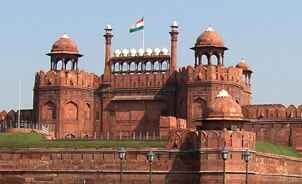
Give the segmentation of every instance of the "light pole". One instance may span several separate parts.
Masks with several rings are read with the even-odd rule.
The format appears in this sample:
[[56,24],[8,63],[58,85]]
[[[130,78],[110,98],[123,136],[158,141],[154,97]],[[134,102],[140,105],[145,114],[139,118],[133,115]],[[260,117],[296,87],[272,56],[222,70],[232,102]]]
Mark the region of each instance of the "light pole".
[[156,156],[154,152],[150,151],[149,151],[146,156],[147,156],[147,159],[149,163],[149,184],[152,184],[152,163],[155,157]]
[[252,156],[251,152],[249,150],[245,150],[243,153],[243,157],[246,163],[246,179],[245,177],[246,181],[245,183],[248,184],[248,163],[250,159],[251,161]]
[[223,183],[225,184],[226,182],[226,164],[225,163],[228,158],[229,154],[229,151],[228,150],[224,148],[221,152],[221,154],[223,161]]
[[120,184],[122,184],[122,180],[123,170],[123,161],[125,158],[126,154],[126,150],[123,148],[119,148],[117,151],[120,161]]

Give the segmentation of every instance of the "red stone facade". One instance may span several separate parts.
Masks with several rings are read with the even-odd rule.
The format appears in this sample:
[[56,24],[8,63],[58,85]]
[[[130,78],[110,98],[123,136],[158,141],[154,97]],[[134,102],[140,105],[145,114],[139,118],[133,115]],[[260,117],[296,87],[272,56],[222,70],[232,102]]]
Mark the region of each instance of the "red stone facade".
[[[65,34],[55,42],[47,55],[50,56],[50,71],[41,71],[37,73],[35,78],[33,111],[21,111],[21,119],[42,125],[48,129],[55,138],[101,138],[108,137],[112,138],[152,137],[167,138],[169,130],[173,129],[179,120],[185,122],[182,127],[204,130],[225,128],[230,129],[243,128],[247,130],[256,132],[257,138],[283,144],[289,144],[301,142],[293,139],[300,137],[293,134],[295,128],[302,128],[302,106],[296,107],[292,105],[286,107],[280,104],[271,104],[255,105],[251,103],[251,82],[252,70],[246,61],[242,60],[235,66],[227,66],[224,55],[228,49],[225,45],[222,37],[212,28],[208,28],[198,36],[193,48],[195,59],[186,66],[177,68],[177,48],[178,28],[177,24],[172,24],[170,34],[170,49],[118,49],[112,52],[113,35],[111,25],[106,26],[104,37],[105,50],[103,75],[99,76],[80,70],[78,65],[82,56],[76,43]],[[6,121],[9,125],[17,121],[18,113],[13,110],[7,113],[4,111],[0,113],[0,122]],[[222,90],[226,91],[229,95],[217,97]],[[282,129],[282,138],[276,134]],[[1,131],[6,126],[0,124]]]
[[36,122],[40,123],[49,128],[56,138],[75,137],[100,137],[105,136],[116,137],[121,135],[125,137],[131,137],[135,134],[145,134],[160,136],[160,118],[167,116],[173,116],[179,119],[185,119],[188,127],[196,127],[207,114],[208,107],[221,89],[226,89],[239,105],[249,105],[251,96],[250,81],[251,71],[239,66],[228,67],[224,65],[224,53],[227,49],[218,33],[212,29],[208,29],[199,36],[193,48],[195,52],[195,65],[177,69],[177,44],[178,28],[177,24],[173,24],[170,31],[171,41],[170,53],[167,49],[129,49],[116,50],[112,53],[112,42],[113,36],[111,26],[107,26],[105,30],[105,43],[104,74],[100,77],[77,69],[81,55],[77,46],[73,40],[66,35],[58,39],[53,46],[50,53],[50,70],[46,72],[38,72],[35,79],[34,96],[34,112]]

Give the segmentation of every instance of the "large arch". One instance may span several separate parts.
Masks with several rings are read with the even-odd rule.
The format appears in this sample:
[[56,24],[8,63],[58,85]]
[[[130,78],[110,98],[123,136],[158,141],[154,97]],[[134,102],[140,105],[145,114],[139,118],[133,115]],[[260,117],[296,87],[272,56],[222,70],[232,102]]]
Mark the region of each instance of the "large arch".
[[67,102],[64,106],[64,119],[69,120],[78,120],[78,106],[75,102],[71,101]]
[[203,99],[199,97],[195,99],[192,104],[192,119],[194,120],[199,119],[203,117],[206,111],[207,105],[206,101]]
[[56,106],[53,102],[49,101],[45,103],[42,108],[42,120],[50,121],[51,120],[55,120],[56,118]]

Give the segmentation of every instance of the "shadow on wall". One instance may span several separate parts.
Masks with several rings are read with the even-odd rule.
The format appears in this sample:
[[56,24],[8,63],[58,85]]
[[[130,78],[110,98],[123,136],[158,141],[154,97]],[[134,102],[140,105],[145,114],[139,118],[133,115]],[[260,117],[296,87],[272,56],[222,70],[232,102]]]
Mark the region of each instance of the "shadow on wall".
[[195,151],[199,149],[198,133],[196,131],[192,131],[187,129],[188,130],[177,130],[173,133],[172,133],[174,141],[169,142],[167,147],[168,147],[176,152],[175,157],[176,158],[172,158],[173,162],[168,174],[165,179],[167,184],[182,184],[186,183],[195,184],[200,184],[200,180],[201,180],[199,171],[201,166],[200,163],[201,156],[199,151]]
[[[143,86],[145,91],[142,96],[137,92],[128,94],[128,96],[115,96],[108,106],[106,107],[106,111],[109,112],[107,118],[111,124],[105,132],[103,132],[103,137],[109,134],[110,138],[119,139],[119,138],[126,139],[147,139],[159,139],[160,116],[164,116],[175,115],[175,76],[174,72],[169,74],[167,70],[166,73],[151,73],[138,76],[149,80],[139,80],[142,81],[136,85]],[[128,75],[128,77],[133,77],[134,75]],[[152,88],[159,88],[155,90]],[[123,76],[127,78],[127,75]],[[167,108],[172,107],[174,108]]]

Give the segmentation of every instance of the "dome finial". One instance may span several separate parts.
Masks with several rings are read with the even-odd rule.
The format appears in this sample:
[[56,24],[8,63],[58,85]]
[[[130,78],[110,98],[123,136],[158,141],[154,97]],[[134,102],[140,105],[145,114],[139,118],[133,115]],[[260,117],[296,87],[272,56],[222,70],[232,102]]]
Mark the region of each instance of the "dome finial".
[[206,30],[204,31],[211,32],[215,32],[214,28],[210,25],[206,28]]
[[228,92],[224,89],[220,90],[222,91],[219,91],[218,95],[215,97],[226,97],[230,96]]
[[69,39],[70,38],[67,33],[64,33],[61,37],[61,38],[65,38]]

